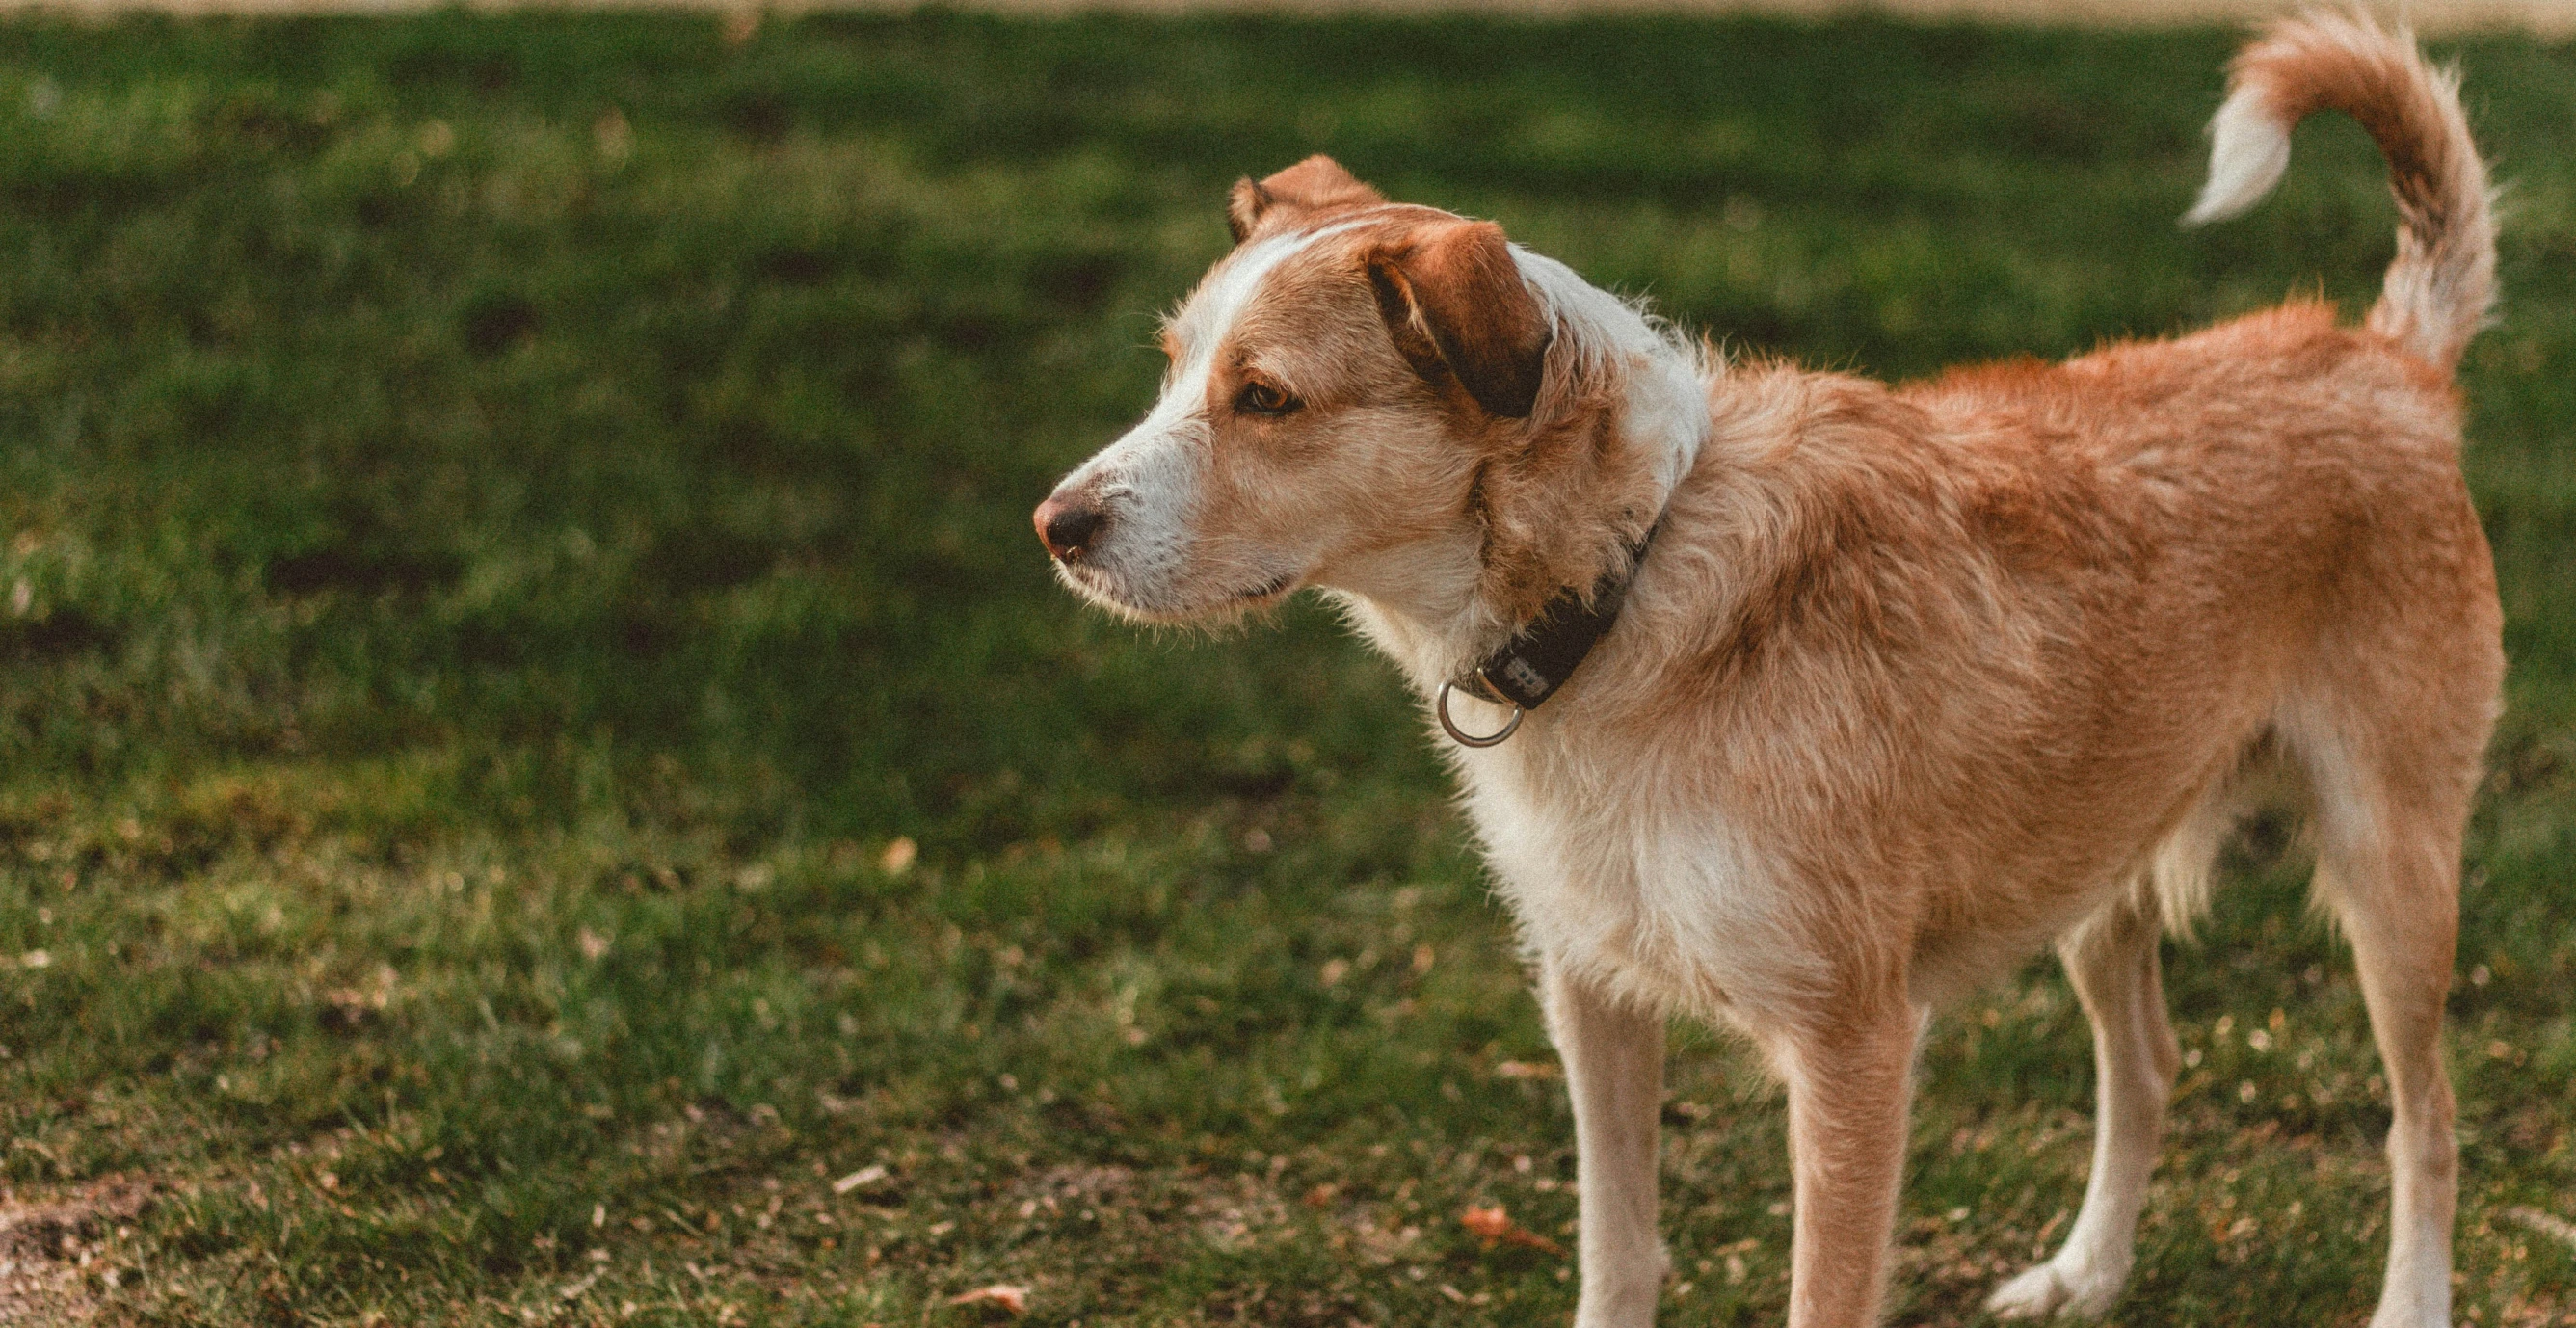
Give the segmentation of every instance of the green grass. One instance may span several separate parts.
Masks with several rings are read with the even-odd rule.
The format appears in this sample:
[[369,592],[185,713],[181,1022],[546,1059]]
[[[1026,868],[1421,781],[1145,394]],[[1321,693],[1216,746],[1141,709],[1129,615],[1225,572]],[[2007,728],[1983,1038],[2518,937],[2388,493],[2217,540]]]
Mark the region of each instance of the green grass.
[[[1031,1284],[1033,1325],[1561,1323],[1573,1303],[1565,1260],[1470,1238],[1456,1214],[1486,1201],[1561,1240],[1573,1215],[1569,1118],[1536,1015],[1415,713],[1390,674],[1307,605],[1228,640],[1153,638],[1102,621],[1051,586],[1025,514],[1056,476],[1142,411],[1158,376],[1151,322],[1224,247],[1224,186],[1324,149],[1397,195],[1502,219],[1517,237],[1737,343],[1886,375],[2180,328],[2310,288],[2364,302],[2390,245],[2380,165],[2349,124],[2307,129],[2284,195],[2238,224],[2179,232],[2231,37],[1626,19],[1575,24],[811,18],[727,43],[715,18],[455,15],[387,21],[0,26],[0,1155],[9,1205],[91,1205],[3,1251],[121,1323],[970,1324],[945,1297],[993,1281]],[[2503,319],[2469,358],[2473,476],[2503,568],[2513,693],[2473,840],[2453,1056],[2463,1102],[2462,1314],[2476,1324],[2576,1323],[2576,1251],[2506,1219],[2521,1204],[2576,1217],[2576,905],[2576,51],[2497,39],[2460,48],[2480,132],[2512,187]],[[2384,1246],[2383,1098],[2348,968],[2265,826],[2201,942],[2168,950],[2174,1015],[2194,1054],[2122,1323],[2360,1324]],[[2088,1040],[2061,980],[2041,964],[1939,1024],[1915,1131],[1895,1319],[1952,1324],[2062,1226],[2087,1164]],[[1692,1032],[1675,1052],[1664,1212],[1680,1275],[1664,1323],[1775,1323],[1783,1313],[1787,1190],[1777,1093],[1729,1043]]]

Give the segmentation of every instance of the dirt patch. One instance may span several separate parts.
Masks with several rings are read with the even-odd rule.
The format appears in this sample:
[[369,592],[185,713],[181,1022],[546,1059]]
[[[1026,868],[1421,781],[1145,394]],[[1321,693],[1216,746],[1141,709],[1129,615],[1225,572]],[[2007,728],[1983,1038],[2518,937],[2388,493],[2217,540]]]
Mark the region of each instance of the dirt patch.
[[141,1212],[150,1192],[148,1185],[114,1178],[72,1193],[43,1199],[0,1190],[0,1325],[72,1325],[95,1320],[98,1290],[113,1287],[134,1273],[122,1247],[129,1230],[124,1226]]

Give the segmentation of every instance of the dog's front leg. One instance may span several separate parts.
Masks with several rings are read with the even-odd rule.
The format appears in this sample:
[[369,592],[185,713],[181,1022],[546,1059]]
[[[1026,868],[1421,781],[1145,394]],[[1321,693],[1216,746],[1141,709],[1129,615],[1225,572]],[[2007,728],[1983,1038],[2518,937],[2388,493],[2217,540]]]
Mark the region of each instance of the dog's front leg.
[[1644,1328],[1651,1323],[1668,1263],[1657,1232],[1657,1154],[1663,1078],[1664,1022],[1660,1015],[1639,1011],[1600,994],[1546,961],[1540,968],[1540,995],[1552,1036],[1565,1069],[1576,1123],[1579,1208],[1578,1250],[1581,1285],[1575,1328]]
[[1790,1328],[1867,1328],[1878,1321],[1887,1278],[1890,1245],[1906,1147],[1911,1065],[1919,1017],[1902,999],[1838,1003],[1827,1024],[1791,1035],[1779,1049],[1787,1080],[1794,1195]]

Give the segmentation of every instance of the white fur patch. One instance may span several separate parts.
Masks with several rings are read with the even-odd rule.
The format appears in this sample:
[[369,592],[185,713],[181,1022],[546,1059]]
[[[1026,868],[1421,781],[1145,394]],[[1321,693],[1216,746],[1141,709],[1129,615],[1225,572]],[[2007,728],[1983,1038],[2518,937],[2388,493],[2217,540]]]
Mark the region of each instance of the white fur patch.
[[2184,225],[2200,225],[2238,215],[2265,197],[2284,175],[2291,155],[2290,128],[2270,106],[2267,90],[2259,84],[2247,84],[2230,95],[2213,118],[2210,128],[2212,147],[2210,175],[2196,204],[2182,219]]
[[1566,753],[1499,749],[1458,755],[1468,811],[1529,947],[1595,988],[1646,1008],[1775,1027],[1828,979],[1799,906],[1758,847],[1710,809],[1687,798],[1666,798],[1627,771],[1581,770]]
[[1701,366],[1692,350],[1628,302],[1589,283],[1560,261],[1513,246],[1512,252],[1522,276],[1556,316],[1574,354],[1617,360],[1626,389],[1621,422],[1630,439],[1652,451],[1659,487],[1669,493],[1691,469],[1711,428]]

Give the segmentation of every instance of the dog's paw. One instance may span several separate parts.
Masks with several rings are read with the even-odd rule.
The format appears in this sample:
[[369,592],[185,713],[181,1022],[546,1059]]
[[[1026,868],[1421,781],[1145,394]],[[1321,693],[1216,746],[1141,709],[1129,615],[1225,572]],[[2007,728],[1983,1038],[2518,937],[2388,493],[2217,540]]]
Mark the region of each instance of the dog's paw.
[[2044,1263],[2026,1270],[1997,1288],[1988,1298],[1985,1308],[1999,1318],[2022,1320],[2046,1318],[2071,1298],[2052,1265]]
[[1986,1309],[2001,1319],[2034,1320],[2060,1314],[2076,1317],[2097,1317],[2107,1312],[2118,1296],[2120,1281],[2067,1274],[2054,1261],[2035,1266],[2000,1286],[1986,1301]]
[[2451,1321],[2445,1296],[2428,1302],[2424,1300],[2384,1298],[2370,1322],[2370,1328],[2447,1328]]

